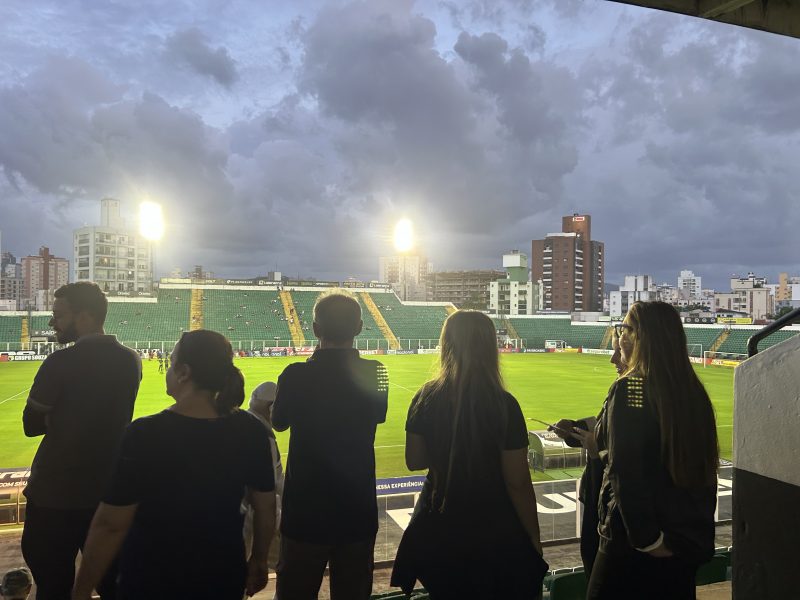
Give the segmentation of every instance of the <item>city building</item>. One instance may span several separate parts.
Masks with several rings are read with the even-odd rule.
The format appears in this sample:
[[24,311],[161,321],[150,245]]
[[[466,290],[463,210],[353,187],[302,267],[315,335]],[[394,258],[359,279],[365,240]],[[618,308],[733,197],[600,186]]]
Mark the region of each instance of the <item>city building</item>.
[[626,275],[624,283],[618,291],[611,291],[609,294],[609,315],[612,317],[622,317],[626,314],[631,305],[638,301],[650,301],[658,299],[658,287],[650,275]]
[[138,292],[151,293],[153,289],[153,251],[151,243],[145,239],[136,231],[127,227],[120,213],[120,200],[106,198],[101,201],[101,221],[99,226],[89,226],[74,230],[73,235],[74,240],[73,281],[94,281],[106,292],[130,294]]
[[393,256],[379,258],[379,272],[378,281],[390,284],[401,300],[420,301],[427,301],[426,285],[428,273],[432,270],[431,266],[426,257],[418,255],[409,255],[402,254]]
[[528,260],[525,254],[515,250],[503,255],[504,277],[489,284],[489,311],[494,314],[505,315],[530,315],[542,310],[544,304],[543,287],[540,282],[528,281]]
[[774,297],[775,301],[776,309],[786,307],[795,308],[800,307],[800,277],[794,276],[789,277],[788,273],[779,273],[779,282],[775,287]]
[[56,289],[69,282],[69,261],[64,258],[57,257],[51,254],[48,247],[42,246],[39,250],[38,255],[26,256],[21,259],[21,266],[23,285],[22,300],[24,305],[19,308],[25,308],[29,307],[35,310],[47,311],[52,309],[53,293]]
[[717,292],[714,296],[714,312],[733,311],[746,314],[755,320],[765,320],[774,313],[774,298],[767,284],[766,278],[756,276],[751,272],[745,277],[734,277],[730,279],[731,292]]
[[479,310],[487,310],[490,302],[490,293],[489,289],[492,282],[505,277],[507,272],[499,270],[474,270],[470,271],[444,271],[429,273],[427,277],[427,301],[450,302],[458,307]]
[[696,276],[691,270],[682,270],[678,277],[677,284],[677,288],[682,297],[690,302],[694,301],[699,304],[702,296],[702,279],[700,276]]
[[0,256],[0,310],[18,310],[22,308],[23,290],[22,266],[17,261],[16,257],[9,252],[3,252]]
[[604,243],[591,240],[591,216],[574,214],[562,217],[562,231],[558,233],[548,233],[543,240],[532,240],[531,269],[531,279],[535,281],[541,280],[543,285],[544,311],[591,312],[602,311],[604,300]]

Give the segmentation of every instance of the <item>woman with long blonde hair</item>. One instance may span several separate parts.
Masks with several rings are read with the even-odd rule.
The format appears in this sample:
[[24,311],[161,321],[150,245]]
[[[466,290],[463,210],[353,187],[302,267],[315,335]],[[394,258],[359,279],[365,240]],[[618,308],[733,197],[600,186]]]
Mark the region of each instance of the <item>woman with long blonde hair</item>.
[[674,307],[662,302],[640,302],[632,306],[619,328],[621,353],[627,369],[613,386],[599,417],[595,432],[600,457],[605,465],[598,507],[600,546],[589,583],[588,599],[648,598],[678,600],[695,598],[694,579],[697,567],[711,558],[714,547],[714,521],[718,460],[718,444],[714,412],[708,395],[689,361],[686,338],[680,318]]
[[459,310],[445,321],[440,340],[440,366],[438,374],[422,387],[411,402],[406,427],[406,463],[410,470],[428,469],[426,484],[399,548],[391,582],[409,592],[417,579],[424,585],[434,600],[453,597],[473,597],[515,599],[538,598],[546,565],[542,558],[536,503],[527,462],[528,430],[518,402],[505,389],[501,378],[495,328],[490,318],[481,312]]

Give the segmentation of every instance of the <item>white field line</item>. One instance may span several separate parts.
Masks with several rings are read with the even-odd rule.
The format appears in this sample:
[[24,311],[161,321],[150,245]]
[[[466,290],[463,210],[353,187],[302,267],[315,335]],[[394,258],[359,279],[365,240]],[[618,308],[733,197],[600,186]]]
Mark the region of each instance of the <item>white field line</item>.
[[0,405],[4,404],[10,400],[15,398],[29,391],[32,388],[28,388],[16,394],[9,397],[4,400],[0,401]]
[[416,393],[416,390],[413,390],[398,384],[391,381],[389,381],[390,385],[393,385],[400,388],[412,393]]

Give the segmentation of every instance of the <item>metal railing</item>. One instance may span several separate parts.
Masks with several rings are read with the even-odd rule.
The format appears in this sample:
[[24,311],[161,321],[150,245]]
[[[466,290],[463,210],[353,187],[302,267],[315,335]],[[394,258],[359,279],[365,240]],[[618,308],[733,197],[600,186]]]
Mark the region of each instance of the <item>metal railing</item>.
[[766,326],[748,339],[747,348],[748,357],[751,357],[758,353],[758,345],[760,341],[786,326],[791,325],[800,321],[800,308],[796,308],[773,322]]

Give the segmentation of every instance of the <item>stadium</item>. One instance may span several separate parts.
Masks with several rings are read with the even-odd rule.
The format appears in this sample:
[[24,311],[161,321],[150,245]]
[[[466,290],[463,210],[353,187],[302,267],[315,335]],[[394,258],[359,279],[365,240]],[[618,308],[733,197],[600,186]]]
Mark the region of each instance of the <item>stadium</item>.
[[[402,302],[389,285],[375,283],[290,281],[281,284],[259,280],[195,280],[163,279],[156,295],[110,295],[106,330],[143,355],[144,372],[134,417],[152,414],[166,407],[164,376],[159,370],[156,352],[169,353],[182,332],[205,328],[224,332],[232,343],[246,382],[246,394],[263,381],[274,381],[288,363],[305,360],[313,351],[315,340],[309,332],[313,305],[318,295],[337,286],[350,290],[361,304],[364,329],[355,342],[363,355],[380,360],[388,368],[390,387],[388,420],[378,428],[375,446],[380,514],[380,531],[375,560],[391,562],[423,479],[407,471],[403,458],[405,413],[415,392],[435,372],[439,332],[446,317],[457,309],[451,304]],[[552,423],[567,415],[595,415],[615,375],[609,360],[613,323],[574,321],[567,315],[494,317],[504,379],[531,423],[529,460],[537,492],[543,541],[557,544],[575,540],[579,520],[575,485],[585,461],[547,432],[541,423]],[[0,433],[4,442],[0,452],[0,476],[6,492],[0,506],[0,517],[7,526],[24,521],[24,498],[20,490],[39,440],[18,436],[19,416],[39,363],[55,346],[48,325],[51,314],[30,312],[0,315]],[[716,411],[723,467],[720,472],[718,520],[723,525],[732,519],[733,368],[747,355],[747,342],[760,328],[751,325],[684,324],[691,360],[710,395]],[[762,350],[798,335],[800,327],[792,326],[768,336],[760,345]],[[277,434],[282,449],[288,447],[288,434]]]
[[[424,476],[406,467],[406,418],[413,395],[438,371],[441,326],[459,308],[481,309],[494,322],[503,383],[518,401],[528,425],[528,461],[546,559],[551,563],[544,581],[544,599],[586,600],[586,577],[580,559],[582,525],[579,478],[587,464],[587,452],[565,445],[547,426],[561,419],[597,415],[616,376],[611,361],[614,327],[636,300],[666,299],[655,282],[606,288],[610,274],[603,242],[589,241],[589,209],[562,219],[582,223],[530,243],[540,259],[530,270],[516,249],[506,271],[469,271],[493,277],[476,296],[464,293],[458,301],[417,294],[419,281],[373,279],[362,265],[378,257],[376,246],[388,246],[384,229],[397,222],[394,269],[403,272],[411,258],[420,273],[426,257],[414,256],[413,225],[406,212],[428,229],[427,243],[451,260],[444,248],[487,267],[489,249],[506,251],[557,212],[592,208],[621,268],[674,270],[679,265],[731,275],[731,291],[702,290],[684,297],[675,289],[691,364],[709,394],[716,415],[719,459],[714,557],[697,571],[698,596],[704,600],[794,598],[799,587],[800,477],[796,462],[800,371],[800,277],[787,278],[786,249],[796,237],[788,224],[796,213],[789,168],[780,154],[796,140],[797,113],[780,105],[783,92],[798,82],[784,41],[800,38],[800,11],[795,0],[596,0],[599,6],[626,5],[614,25],[601,16],[591,24],[577,17],[590,2],[517,3],[545,17],[523,31],[505,32],[504,8],[490,9],[489,3],[343,2],[283,23],[291,34],[270,32],[282,40],[269,67],[251,62],[256,26],[240,39],[235,61],[203,28],[150,29],[140,21],[135,34],[161,50],[140,57],[159,66],[131,68],[116,82],[99,68],[49,58],[47,70],[28,72],[27,59],[6,61],[0,131],[2,242],[74,228],[71,281],[96,281],[109,299],[105,330],[142,357],[143,372],[133,418],[160,413],[171,401],[167,397],[164,361],[184,333],[204,329],[220,332],[231,342],[247,396],[262,382],[274,381],[290,364],[306,361],[316,348],[311,312],[320,294],[344,288],[360,303],[363,328],[354,341],[361,356],[384,363],[389,377],[387,420],[376,429],[375,456],[379,531],[373,552],[376,569],[372,600],[409,597],[389,588],[388,574],[420,497]],[[57,284],[28,291],[24,302],[22,269],[5,258],[0,272],[0,573],[20,561],[21,534],[29,506],[23,493],[40,439],[23,436],[20,417],[39,366],[60,348],[50,323]],[[570,247],[570,309],[554,308],[553,249]],[[572,29],[563,23],[610,31],[606,47],[569,44],[553,33]],[[10,47],[21,40],[27,54],[45,43],[26,43],[38,27],[16,27],[25,21],[12,6],[8,14]],[[255,119],[264,71],[281,83],[298,78]],[[139,230],[123,229],[116,198],[136,201],[143,211]],[[73,205],[103,197],[102,226],[88,226]],[[199,268],[169,272],[160,262],[212,263],[235,278],[217,278]],[[284,259],[295,276],[249,277]],[[768,285],[755,268],[777,268],[783,283]],[[421,89],[433,79],[452,87],[426,96]],[[113,172],[108,178],[70,177],[68,171]],[[37,152],[35,140],[60,148],[55,156]],[[276,433],[285,462],[291,432]],[[489,294],[515,294],[514,311]],[[212,99],[203,99],[198,76],[213,84]],[[631,10],[662,15],[663,21],[633,18]],[[172,203],[171,223],[162,221],[161,205]],[[68,108],[54,117],[46,106],[64,103]],[[65,31],[83,31],[61,13]],[[324,271],[314,254],[331,251]],[[136,85],[152,76],[158,92]],[[450,139],[436,139],[436,127],[449,128]],[[59,270],[36,275],[52,285]],[[452,283],[466,271],[441,271]],[[742,27],[766,38],[736,36]],[[663,118],[668,135],[647,119]],[[89,53],[113,54],[99,42]],[[793,238],[784,244],[775,240],[789,229]],[[41,260],[58,259],[41,245]],[[46,125],[30,126],[39,110]],[[593,206],[567,206],[567,202],[596,202]],[[351,86],[359,99],[335,87]],[[423,588],[410,597],[429,599]]]

